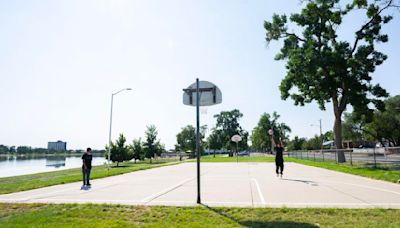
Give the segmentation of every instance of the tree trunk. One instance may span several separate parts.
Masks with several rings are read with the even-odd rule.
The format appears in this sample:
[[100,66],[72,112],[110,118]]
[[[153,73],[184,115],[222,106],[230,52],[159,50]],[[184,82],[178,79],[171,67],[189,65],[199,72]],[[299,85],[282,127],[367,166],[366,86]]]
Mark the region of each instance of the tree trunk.
[[[342,126],[341,115],[335,115],[334,129],[335,139],[336,148],[338,149],[342,149]],[[339,163],[343,163],[346,162],[344,151],[340,150],[337,151],[338,161]]]
[[213,155],[214,159],[216,155],[216,150],[214,150],[214,157]]
[[119,166],[119,162],[117,160],[117,168]]

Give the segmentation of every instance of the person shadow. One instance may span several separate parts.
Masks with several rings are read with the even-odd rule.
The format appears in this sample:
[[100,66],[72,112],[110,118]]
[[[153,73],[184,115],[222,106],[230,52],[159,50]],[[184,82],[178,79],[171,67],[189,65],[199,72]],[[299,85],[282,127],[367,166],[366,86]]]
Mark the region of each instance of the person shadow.
[[255,214],[254,219],[250,218],[240,219],[234,217],[226,213],[226,212],[219,208],[214,208],[202,203],[200,204],[212,212],[216,213],[223,217],[228,219],[238,224],[239,225],[247,227],[284,227],[315,228],[320,226],[316,226],[318,225],[308,223],[291,221],[279,220],[281,221],[272,221],[264,220],[260,218],[256,218],[257,214],[256,208],[252,208],[249,210],[253,210],[254,216]]
[[313,186],[318,186],[318,183],[313,181],[304,180],[296,179],[282,178],[281,180],[296,182],[298,182],[306,184]]
[[89,186],[83,185],[85,186],[81,186],[80,190],[82,190],[87,191],[91,189],[91,186]]

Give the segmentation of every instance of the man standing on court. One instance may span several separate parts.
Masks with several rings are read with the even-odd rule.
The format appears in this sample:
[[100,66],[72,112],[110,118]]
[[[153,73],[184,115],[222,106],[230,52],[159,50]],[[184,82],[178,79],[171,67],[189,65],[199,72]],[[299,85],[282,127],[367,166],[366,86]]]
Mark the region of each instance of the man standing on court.
[[92,165],[92,159],[91,148],[87,148],[86,152],[82,155],[82,159],[83,165],[82,165],[83,183],[83,187],[90,187],[91,185],[89,181],[90,180],[90,176]]
[[269,133],[271,136],[271,141],[272,145],[275,149],[275,153],[276,153],[275,157],[276,169],[276,173],[279,178],[279,176],[282,178],[284,166],[284,162],[283,155],[284,147],[281,139],[280,137],[280,141],[277,145],[275,142],[272,129],[271,130],[270,128]]

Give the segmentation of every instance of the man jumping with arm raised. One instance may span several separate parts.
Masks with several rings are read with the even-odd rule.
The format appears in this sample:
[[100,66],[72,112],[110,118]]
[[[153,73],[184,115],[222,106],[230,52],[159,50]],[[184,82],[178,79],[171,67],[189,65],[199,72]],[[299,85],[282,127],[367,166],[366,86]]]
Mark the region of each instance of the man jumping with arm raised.
[[278,144],[276,144],[273,134],[272,128],[269,132],[271,136],[271,139],[272,145],[275,149],[276,154],[275,155],[276,173],[278,178],[279,176],[282,178],[284,166],[284,162],[283,155],[284,147],[281,138],[280,139]]

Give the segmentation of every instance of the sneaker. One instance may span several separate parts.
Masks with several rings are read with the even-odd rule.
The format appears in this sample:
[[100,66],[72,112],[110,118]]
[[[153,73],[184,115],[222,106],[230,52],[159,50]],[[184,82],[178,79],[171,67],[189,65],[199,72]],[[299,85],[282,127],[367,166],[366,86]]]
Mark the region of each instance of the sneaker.
[[280,174],[280,178],[282,179],[283,175],[284,174]]
[[277,175],[278,178],[279,176],[279,174],[275,174]]

